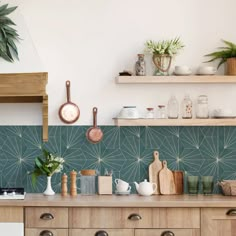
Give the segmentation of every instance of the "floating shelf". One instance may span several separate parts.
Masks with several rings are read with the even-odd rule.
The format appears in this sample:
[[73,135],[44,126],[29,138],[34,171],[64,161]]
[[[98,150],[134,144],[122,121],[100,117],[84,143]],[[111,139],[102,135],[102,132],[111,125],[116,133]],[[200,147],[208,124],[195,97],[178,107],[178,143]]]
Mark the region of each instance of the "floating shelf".
[[213,118],[205,119],[126,119],[114,118],[115,125],[118,126],[236,126],[236,118],[218,119],[211,119]]
[[121,84],[166,84],[170,83],[175,84],[208,84],[212,83],[227,84],[236,83],[236,76],[215,75],[207,76],[200,76],[195,75],[191,76],[120,76],[116,77],[116,83]]
[[43,137],[43,141],[48,141],[48,96],[46,93],[46,87],[48,79],[48,73],[44,72],[37,73],[20,73],[4,74],[0,74],[0,103],[42,103],[42,115],[43,131],[42,133]]

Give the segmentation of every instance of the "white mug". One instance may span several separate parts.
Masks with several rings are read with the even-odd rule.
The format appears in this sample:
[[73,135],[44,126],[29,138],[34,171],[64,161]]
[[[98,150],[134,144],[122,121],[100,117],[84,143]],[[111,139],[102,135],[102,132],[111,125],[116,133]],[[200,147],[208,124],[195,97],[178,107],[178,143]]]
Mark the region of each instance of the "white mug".
[[116,188],[117,192],[123,192],[130,191],[131,190],[131,186],[128,186],[128,189],[126,186],[120,185],[116,185]]

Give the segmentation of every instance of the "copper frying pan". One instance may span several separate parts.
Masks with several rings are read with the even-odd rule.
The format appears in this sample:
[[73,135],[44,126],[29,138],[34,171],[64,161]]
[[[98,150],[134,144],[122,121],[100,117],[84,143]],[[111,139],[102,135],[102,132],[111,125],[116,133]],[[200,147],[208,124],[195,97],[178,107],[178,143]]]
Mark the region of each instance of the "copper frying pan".
[[103,134],[102,130],[98,127],[97,126],[97,110],[98,110],[95,106],[93,109],[93,127],[91,127],[87,130],[86,135],[88,141],[94,144],[98,143],[102,140],[103,136]]
[[60,118],[64,123],[71,124],[75,122],[79,119],[80,113],[80,111],[77,105],[71,102],[70,97],[70,81],[68,80],[66,81],[67,97],[67,102],[62,105],[61,106],[59,110],[59,116]]

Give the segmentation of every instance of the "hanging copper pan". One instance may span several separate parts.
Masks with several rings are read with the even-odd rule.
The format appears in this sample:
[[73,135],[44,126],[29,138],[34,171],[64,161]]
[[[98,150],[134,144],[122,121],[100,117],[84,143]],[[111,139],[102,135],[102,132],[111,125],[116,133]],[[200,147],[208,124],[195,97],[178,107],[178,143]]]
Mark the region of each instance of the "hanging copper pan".
[[102,140],[103,136],[103,134],[102,130],[98,127],[97,126],[97,110],[98,110],[95,106],[93,109],[93,127],[91,127],[87,130],[86,135],[87,138],[89,142],[93,143],[94,144],[98,143]]
[[61,106],[59,110],[59,116],[60,118],[64,123],[71,124],[75,122],[79,119],[80,113],[80,111],[77,105],[71,102],[70,97],[70,80],[66,81],[67,98],[67,102],[62,105]]

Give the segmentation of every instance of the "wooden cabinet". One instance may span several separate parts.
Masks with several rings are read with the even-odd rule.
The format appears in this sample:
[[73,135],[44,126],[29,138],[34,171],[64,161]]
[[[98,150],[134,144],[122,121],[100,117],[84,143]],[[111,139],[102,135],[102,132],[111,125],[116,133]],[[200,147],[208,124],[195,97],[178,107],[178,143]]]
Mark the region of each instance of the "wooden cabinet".
[[106,236],[107,233],[107,236],[134,236],[134,230],[132,229],[107,229],[103,230],[99,229],[71,229],[69,232],[69,236]]
[[43,138],[43,142],[48,140],[48,97],[46,91],[46,87],[48,79],[48,73],[44,72],[37,73],[20,73],[4,74],[0,74],[0,103],[42,103],[42,116],[43,130],[42,134]]
[[[171,234],[167,234],[168,231],[174,232],[173,236],[196,236],[200,236],[200,208],[73,208],[69,210],[69,236],[146,236],[172,236]],[[164,231],[166,234],[162,234]]]
[[43,236],[67,236],[68,234],[68,208],[59,208],[51,207],[53,208],[37,207],[27,207],[25,210],[25,236],[38,236],[36,235]]
[[236,209],[230,208],[203,208],[201,211],[201,236],[235,236],[236,234]]
[[0,222],[4,222],[9,223],[14,222],[18,223],[22,223],[24,222],[24,218],[23,207],[0,207]]
[[135,230],[135,236],[200,236],[200,229],[137,229],[139,230]]

